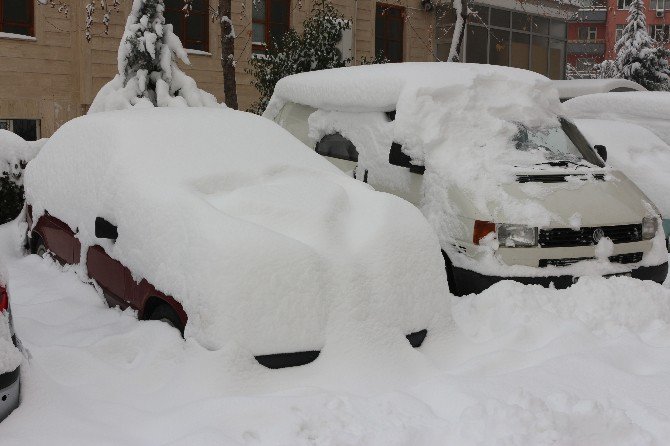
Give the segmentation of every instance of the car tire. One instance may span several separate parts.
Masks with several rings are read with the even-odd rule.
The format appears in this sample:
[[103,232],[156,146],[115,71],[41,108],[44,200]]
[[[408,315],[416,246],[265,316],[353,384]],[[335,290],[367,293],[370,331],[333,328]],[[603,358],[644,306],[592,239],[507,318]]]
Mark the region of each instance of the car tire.
[[164,322],[175,328],[181,332],[183,336],[184,329],[181,322],[180,318],[170,305],[166,304],[161,304],[152,311],[147,320],[155,320]]
[[34,237],[37,237],[35,244],[34,253],[43,258],[47,256],[48,252],[48,250],[45,245],[41,237],[37,236]]

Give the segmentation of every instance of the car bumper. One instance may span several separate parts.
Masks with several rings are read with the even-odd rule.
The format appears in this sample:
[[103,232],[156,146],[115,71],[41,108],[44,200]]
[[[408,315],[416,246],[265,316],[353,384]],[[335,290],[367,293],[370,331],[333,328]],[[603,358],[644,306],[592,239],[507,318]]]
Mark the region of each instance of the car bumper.
[[19,372],[20,368],[18,368],[14,371],[0,374],[0,421],[4,420],[11,412],[19,406],[20,388],[20,374]]
[[[535,284],[547,287],[553,284],[554,288],[561,289],[568,288],[578,280],[578,277],[566,275],[559,276],[537,277],[511,277],[489,276],[465,269],[454,267],[453,270],[454,280],[457,286],[458,291],[458,295],[463,295],[481,292],[498,282],[505,280],[511,280],[519,282],[523,284]],[[668,264],[667,262],[657,266],[643,267],[639,267],[626,274],[620,275],[629,275],[634,278],[642,280],[650,280],[662,284],[666,279],[668,272]]]

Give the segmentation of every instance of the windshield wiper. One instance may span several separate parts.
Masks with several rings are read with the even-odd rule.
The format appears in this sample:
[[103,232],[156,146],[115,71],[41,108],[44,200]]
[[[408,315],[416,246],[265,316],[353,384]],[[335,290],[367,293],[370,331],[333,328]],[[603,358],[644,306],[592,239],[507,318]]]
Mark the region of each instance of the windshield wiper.
[[549,161],[540,163],[533,164],[536,166],[543,165],[549,165],[553,167],[567,167],[571,165],[572,165],[576,167],[587,167],[587,168],[591,167],[591,166],[573,161],[569,160],[557,160],[553,161]]

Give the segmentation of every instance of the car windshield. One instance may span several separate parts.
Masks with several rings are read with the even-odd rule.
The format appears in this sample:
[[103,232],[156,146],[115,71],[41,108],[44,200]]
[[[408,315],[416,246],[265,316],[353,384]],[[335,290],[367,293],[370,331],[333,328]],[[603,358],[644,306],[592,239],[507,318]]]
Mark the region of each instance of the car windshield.
[[514,122],[518,129],[512,140],[517,150],[524,151],[541,151],[548,164],[574,164],[587,166],[587,162],[602,167],[602,163],[581,133],[574,124],[565,119],[561,118],[560,125],[538,128],[528,127],[521,123]]

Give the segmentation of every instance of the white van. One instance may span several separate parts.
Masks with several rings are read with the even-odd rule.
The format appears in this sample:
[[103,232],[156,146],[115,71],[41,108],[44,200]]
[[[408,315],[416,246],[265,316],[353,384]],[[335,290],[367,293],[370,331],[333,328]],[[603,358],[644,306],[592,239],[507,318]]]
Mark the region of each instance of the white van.
[[456,294],[476,293],[505,278],[527,283],[567,287],[584,275],[629,275],[662,283],[668,273],[667,251],[657,208],[624,174],[605,165],[606,147],[597,145],[592,148],[574,124],[563,115],[558,93],[547,78],[524,70],[486,65],[447,63],[405,63],[342,68],[294,75],[280,80],[264,114],[344,171],[379,190],[401,196],[419,207],[432,225],[440,239],[451,289]]

